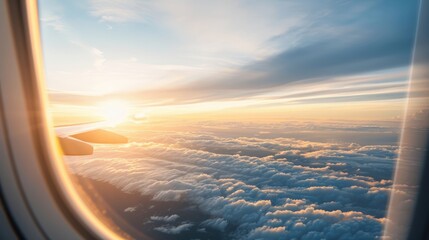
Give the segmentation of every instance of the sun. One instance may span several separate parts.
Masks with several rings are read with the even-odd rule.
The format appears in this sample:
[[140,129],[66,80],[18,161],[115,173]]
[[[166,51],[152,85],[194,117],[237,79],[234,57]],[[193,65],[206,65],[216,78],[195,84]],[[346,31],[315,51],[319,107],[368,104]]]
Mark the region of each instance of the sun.
[[98,108],[101,116],[110,124],[115,125],[124,122],[127,118],[129,114],[129,108],[128,104],[124,101],[120,100],[110,100],[99,104]]

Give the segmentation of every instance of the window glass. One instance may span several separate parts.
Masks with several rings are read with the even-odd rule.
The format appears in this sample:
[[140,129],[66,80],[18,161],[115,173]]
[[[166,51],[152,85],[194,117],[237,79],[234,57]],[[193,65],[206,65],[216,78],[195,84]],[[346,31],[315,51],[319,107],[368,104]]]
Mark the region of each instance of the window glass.
[[[94,148],[92,153],[64,155],[64,160],[76,182],[112,221],[135,238],[172,239],[379,239],[382,235],[392,181],[407,90],[418,8],[418,1],[283,1],[116,1],[110,0],[64,1],[40,0],[39,6],[47,89],[50,101],[50,112],[60,139],[80,140]],[[67,149],[78,152],[86,148],[70,144]]]

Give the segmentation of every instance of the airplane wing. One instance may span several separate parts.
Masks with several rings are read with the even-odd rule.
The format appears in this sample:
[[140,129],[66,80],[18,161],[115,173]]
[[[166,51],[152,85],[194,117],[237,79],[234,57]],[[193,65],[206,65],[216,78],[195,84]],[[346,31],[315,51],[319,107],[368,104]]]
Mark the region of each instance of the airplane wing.
[[65,155],[91,155],[93,152],[93,147],[90,143],[108,144],[127,143],[128,139],[124,136],[104,129],[112,126],[106,122],[93,122],[91,123],[77,124],[73,125],[61,126],[55,127],[55,131],[60,144]]

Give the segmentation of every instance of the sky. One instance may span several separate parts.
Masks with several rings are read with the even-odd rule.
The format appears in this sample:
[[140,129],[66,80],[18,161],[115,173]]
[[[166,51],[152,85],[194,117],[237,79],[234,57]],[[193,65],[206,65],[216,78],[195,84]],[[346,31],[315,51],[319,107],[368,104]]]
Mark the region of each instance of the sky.
[[84,1],[64,1],[40,0],[40,19],[45,65],[46,83],[51,102],[53,115],[58,119],[70,118],[72,114],[89,116],[100,102],[117,99],[127,102],[134,112],[141,112],[153,116],[184,115],[194,117],[237,119],[243,118],[300,119],[396,120],[401,118],[406,95],[418,9],[418,1],[389,1],[385,0],[369,1],[191,1],[88,0]]
[[[55,125],[92,121],[108,116],[115,120],[121,119],[124,113],[151,120],[122,126],[122,134],[130,139],[129,143],[117,145],[96,145],[94,155],[81,157],[65,157],[65,162],[74,174],[109,183],[122,190],[148,197],[162,208],[164,202],[172,205],[168,213],[149,214],[151,205],[129,206],[121,212],[138,216],[138,228],[166,236],[192,233],[196,236],[211,229],[230,239],[369,239],[381,237],[398,147],[401,120],[406,102],[419,0],[385,0],[351,1],[346,0],[272,1],[178,1],[98,0],[64,1],[40,0],[40,21],[47,90]],[[189,204],[195,208],[180,207],[177,202]],[[204,219],[192,219],[193,215]]]

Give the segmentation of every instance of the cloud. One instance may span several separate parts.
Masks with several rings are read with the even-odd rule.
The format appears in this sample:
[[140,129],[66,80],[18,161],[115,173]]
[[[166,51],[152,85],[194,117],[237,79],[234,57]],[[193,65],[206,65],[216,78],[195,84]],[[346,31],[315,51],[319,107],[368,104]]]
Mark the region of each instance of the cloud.
[[49,14],[51,13],[46,13],[45,16],[40,19],[42,24],[50,27],[56,31],[60,32],[64,31],[65,27],[65,25],[61,17],[57,15]]
[[48,91],[50,101],[54,104],[63,104],[68,105],[71,103],[76,106],[93,106],[97,103],[107,98],[97,95],[93,95],[77,92],[66,92],[53,90],[49,90],[49,93]]
[[129,207],[125,209],[124,208],[124,212],[135,212],[136,211],[136,207]]
[[132,0],[90,0],[91,10],[91,14],[97,17],[102,21],[109,22],[134,22],[145,21],[147,15],[148,9],[148,5],[146,1]]
[[169,222],[173,222],[180,218],[180,216],[176,214],[174,214],[170,216],[151,216],[150,219],[154,221],[161,221],[169,223]]
[[239,1],[232,2],[228,1],[182,1],[178,2],[164,1],[160,1],[155,7],[165,14],[164,23],[186,41],[186,46],[204,54],[195,57],[206,60],[213,60],[217,62],[225,61],[226,62],[241,63],[253,59],[257,59],[277,51],[279,47],[268,43],[270,39],[276,36],[289,31],[291,28],[305,25],[307,22],[304,16],[297,9],[305,8],[299,4],[295,4],[288,2],[270,2],[270,4],[254,1],[251,2]]
[[216,218],[212,219],[208,219],[202,222],[201,225],[205,227],[209,227],[220,231],[224,232],[226,227],[228,226],[228,221],[222,218]]
[[[254,137],[242,137],[226,138],[204,132],[155,132],[143,134],[132,131],[125,133],[136,142],[118,146],[97,146],[94,156],[77,158],[68,156],[67,162],[73,172],[84,176],[109,182],[128,192],[138,192],[143,195],[152,196],[154,200],[165,201],[188,202],[211,217],[201,222],[202,227],[211,228],[223,231],[231,226],[230,237],[254,239],[271,237],[275,239],[296,238],[306,239],[337,238],[358,239],[370,236],[380,236],[385,214],[388,197],[392,183],[391,178],[395,159],[397,155],[397,147],[390,145],[376,145],[362,146],[358,144],[340,143],[326,143],[286,138],[263,139]],[[172,234],[183,231],[191,226],[187,223],[179,226],[163,226],[154,230]],[[269,154],[259,155],[245,150],[250,148],[261,149],[270,149]],[[236,152],[241,147],[242,153]]]
[[101,69],[102,66],[106,60],[106,59],[103,54],[103,52],[98,49],[93,47],[92,49],[91,47],[91,55],[93,56],[94,60],[94,65],[97,69]]
[[[286,88],[303,87],[310,86],[315,89],[314,84],[320,84],[326,82],[335,82],[342,85],[332,79],[341,79],[342,84],[349,76],[360,76],[373,72],[379,72],[378,75],[384,74],[388,70],[403,68],[409,66],[411,57],[416,21],[417,1],[397,5],[378,3],[364,5],[359,7],[351,3],[339,5],[328,14],[303,21],[312,23],[300,30],[297,25],[294,31],[299,31],[300,41],[290,47],[287,42],[282,42],[286,47],[262,58],[247,63],[225,74],[215,75],[196,80],[174,87],[169,86],[157,90],[155,95],[144,91],[152,97],[165,95],[174,96],[177,103],[195,100],[202,101],[210,101],[222,99],[239,99],[251,96],[256,96]],[[351,85],[347,88],[334,85],[329,86],[333,93],[344,93],[333,97],[328,97],[313,91],[308,92],[305,96],[319,96],[319,98],[298,101],[297,103],[328,101],[352,101],[396,99],[405,97],[407,77],[406,73],[399,83],[396,77],[385,78],[385,82],[390,84],[368,86],[355,86]],[[304,96],[286,96],[292,100]],[[273,41],[284,40],[281,36],[277,36]],[[293,34],[292,30],[287,30],[285,36]],[[206,21],[192,21],[197,25]]]
[[255,229],[250,233],[249,239],[283,239],[288,236],[285,234],[286,230],[286,227],[283,226],[279,227],[275,227],[263,226]]
[[164,201],[177,201],[181,200],[188,191],[184,190],[164,190],[166,191],[161,191],[156,194],[153,196],[153,200]]
[[168,234],[179,234],[185,231],[187,231],[194,225],[190,223],[185,223],[177,226],[172,226],[168,225],[154,228],[156,231],[162,232]]
[[[293,11],[284,11],[296,7],[303,8],[298,5],[285,2],[273,2],[269,4],[254,2],[250,4],[239,1],[234,2],[220,1],[184,1],[176,2],[159,0],[155,2],[130,0],[123,1],[109,0],[91,0],[90,13],[102,21],[114,23],[139,22],[149,22],[178,36],[183,46],[204,54],[193,56],[197,59],[203,59],[207,61],[226,62],[242,62],[241,58],[253,58],[258,55],[273,51],[272,46],[262,46],[267,41],[273,37],[283,33],[293,26],[300,24],[303,17]],[[223,53],[225,56],[220,55],[219,52]]]

